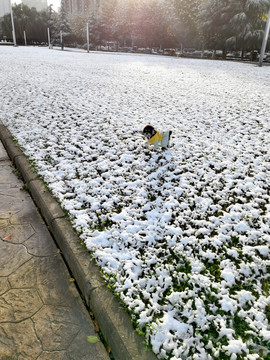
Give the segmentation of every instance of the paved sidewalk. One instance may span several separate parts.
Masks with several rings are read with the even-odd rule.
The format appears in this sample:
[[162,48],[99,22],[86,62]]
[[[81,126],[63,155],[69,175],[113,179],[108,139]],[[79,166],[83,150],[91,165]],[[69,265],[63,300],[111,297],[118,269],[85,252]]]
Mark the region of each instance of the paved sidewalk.
[[86,340],[88,336],[97,336],[92,322],[89,315],[84,306],[59,252],[53,240],[28,193],[23,188],[23,184],[17,177],[11,162],[0,140],[0,360],[108,360],[109,358],[102,343],[91,343]]

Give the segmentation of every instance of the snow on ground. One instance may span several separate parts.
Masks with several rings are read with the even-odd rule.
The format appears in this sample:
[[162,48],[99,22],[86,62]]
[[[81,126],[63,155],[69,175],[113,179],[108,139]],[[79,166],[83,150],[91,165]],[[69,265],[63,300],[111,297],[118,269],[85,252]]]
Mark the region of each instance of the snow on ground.
[[[102,269],[105,278],[127,307],[137,330],[144,335],[160,359],[269,359],[270,319],[269,275],[270,211],[270,154],[269,141],[270,67],[259,68],[255,65],[216,61],[203,61],[144,55],[64,52],[37,48],[4,48],[0,49],[1,99],[0,118],[9,128],[63,207],[68,211],[74,226]],[[160,130],[173,130],[173,135],[170,149],[154,151],[142,137],[141,131],[147,123]]]

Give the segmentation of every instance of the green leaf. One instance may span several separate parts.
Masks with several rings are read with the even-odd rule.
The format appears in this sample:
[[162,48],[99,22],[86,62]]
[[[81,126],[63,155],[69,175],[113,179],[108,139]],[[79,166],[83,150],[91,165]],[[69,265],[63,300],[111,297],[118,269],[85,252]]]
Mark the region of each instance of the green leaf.
[[89,343],[94,343],[92,344],[97,343],[100,341],[98,337],[94,336],[89,336],[86,338]]

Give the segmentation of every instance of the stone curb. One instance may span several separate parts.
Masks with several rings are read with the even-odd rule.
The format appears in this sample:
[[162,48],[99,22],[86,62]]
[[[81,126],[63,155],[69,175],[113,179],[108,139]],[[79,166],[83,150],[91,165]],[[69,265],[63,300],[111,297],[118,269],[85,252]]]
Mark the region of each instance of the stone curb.
[[116,360],[157,360],[157,357],[150,351],[146,351],[144,347],[143,340],[133,329],[130,317],[112,293],[106,286],[104,281],[97,266],[91,258],[88,251],[81,244],[79,238],[66,218],[64,212],[46,188],[44,184],[32,170],[22,151],[16,145],[10,132],[0,120],[0,138],[10,158],[21,174],[36,204],[45,220],[57,243],[69,267],[88,306],[89,306],[95,317],[106,342],[110,347],[113,355]]

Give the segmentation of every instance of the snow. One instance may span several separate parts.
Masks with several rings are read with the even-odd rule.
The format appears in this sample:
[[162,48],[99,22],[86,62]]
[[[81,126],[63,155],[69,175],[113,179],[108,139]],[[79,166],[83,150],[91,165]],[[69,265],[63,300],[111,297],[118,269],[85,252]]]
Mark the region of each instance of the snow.
[[235,277],[231,269],[229,268],[225,268],[225,269],[221,271],[221,277],[227,282],[228,286],[233,286],[231,285],[235,284]]
[[[126,305],[135,327],[142,333],[160,359],[216,359],[220,358],[263,359],[267,353],[266,345],[269,340],[269,298],[270,193],[270,125],[269,121],[270,85],[270,68],[232,62],[195,60],[146,55],[90,53],[50,50],[43,48],[2,48],[0,73],[2,102],[0,109],[0,118],[8,127],[54,195],[68,212],[73,225],[100,267],[107,282]],[[151,124],[160,131],[172,130],[171,147],[165,151],[153,149],[142,136],[141,131],[146,124]],[[240,316],[246,327],[236,328]]]
[[[223,348],[227,350],[227,354],[229,355],[233,354],[239,354],[243,351],[247,352],[246,344],[244,344],[242,340],[230,340],[228,346],[223,346]],[[231,357],[232,360],[233,358],[237,359],[236,355],[235,357]]]

